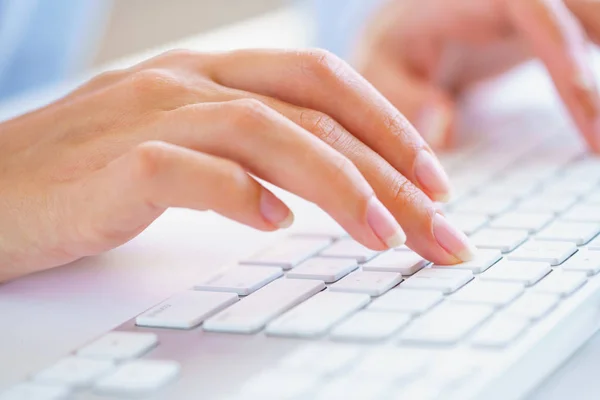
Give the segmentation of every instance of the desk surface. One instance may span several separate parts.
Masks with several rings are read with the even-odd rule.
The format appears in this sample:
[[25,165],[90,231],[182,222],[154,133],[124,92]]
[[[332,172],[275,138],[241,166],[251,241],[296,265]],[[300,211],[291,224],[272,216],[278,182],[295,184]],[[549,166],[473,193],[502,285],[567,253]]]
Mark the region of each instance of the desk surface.
[[[82,344],[136,315],[172,294],[188,287],[190,282],[199,278],[225,263],[249,253],[279,237],[283,233],[261,233],[224,219],[212,213],[201,213],[184,210],[169,210],[141,235],[126,245],[102,255],[81,260],[66,266],[26,277],[0,286],[0,313],[2,320],[0,335],[0,389],[55,361]],[[302,47],[310,43],[310,23],[297,11],[287,9],[125,59],[105,68],[125,66],[170,48],[189,48],[206,51],[253,47]],[[537,400],[558,399],[569,395],[579,399],[590,398],[592,392],[600,393],[600,382],[592,377],[600,362],[600,337],[597,337],[569,363],[546,383],[533,398]],[[518,79],[520,91],[503,84],[503,93],[486,102],[486,111],[496,114],[509,113],[516,108],[556,106],[546,78],[532,65],[515,75],[528,75],[527,79]],[[39,106],[65,93],[74,86],[70,84],[41,90],[0,106],[0,120]],[[283,197],[297,214],[296,230],[310,226],[316,219],[302,217],[315,214],[314,207],[284,192]],[[523,90],[524,81],[535,90]],[[518,78],[506,77],[513,82]],[[519,94],[516,102],[514,92]]]

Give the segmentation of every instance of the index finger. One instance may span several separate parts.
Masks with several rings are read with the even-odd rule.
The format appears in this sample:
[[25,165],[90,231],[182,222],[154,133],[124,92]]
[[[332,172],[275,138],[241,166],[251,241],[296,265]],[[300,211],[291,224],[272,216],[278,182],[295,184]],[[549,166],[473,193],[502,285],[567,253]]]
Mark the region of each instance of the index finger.
[[340,59],[325,51],[319,50],[303,51],[239,51],[215,57],[210,66],[212,78],[222,85],[274,97],[299,106],[320,111],[328,115],[338,122],[354,136],[381,155],[398,171],[434,200],[444,201],[449,198],[450,187],[448,178],[431,149],[405,117],[382,95],[358,73]]
[[600,99],[591,66],[591,60],[589,56],[590,44],[583,29],[578,21],[561,0],[506,0],[509,14],[516,27],[525,37],[531,45],[534,52],[544,63],[555,84],[558,91],[574,120],[590,147],[595,151],[600,151]]

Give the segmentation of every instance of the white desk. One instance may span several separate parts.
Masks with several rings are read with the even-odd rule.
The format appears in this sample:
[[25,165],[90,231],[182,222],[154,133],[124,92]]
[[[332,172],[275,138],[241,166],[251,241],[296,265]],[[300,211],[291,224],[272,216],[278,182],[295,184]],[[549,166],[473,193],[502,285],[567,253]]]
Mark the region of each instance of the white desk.
[[[276,239],[281,233],[259,233],[210,213],[200,213],[183,210],[170,210],[140,236],[124,246],[99,256],[81,260],[70,265],[23,278],[0,286],[0,389],[23,378],[29,373],[49,364],[80,345],[134,316],[172,294],[189,287],[191,282],[226,262],[253,251],[258,247]],[[304,47],[310,42],[310,23],[298,13],[291,10],[284,10],[252,20],[119,61],[113,66],[124,66],[169,48],[189,48],[206,51],[251,47]],[[504,88],[504,95],[489,97],[485,107],[496,114],[509,113],[517,107],[546,107],[554,103],[547,80],[529,70],[519,74],[530,74],[526,80],[518,80],[520,89],[511,92],[510,86]],[[582,388],[582,378],[585,385],[595,385],[596,392],[600,392],[600,382],[587,380],[582,372],[597,370],[600,358],[588,359],[582,358],[581,364],[567,368],[573,372],[561,375],[558,387],[550,386],[541,392],[539,399],[564,398],[559,395],[575,387]],[[45,103],[65,93],[73,84],[38,91],[0,107],[0,120]],[[298,216],[295,229],[317,222],[305,217],[315,215],[313,207],[289,195],[284,195]],[[518,102],[511,96],[505,96],[509,93],[518,93]],[[594,354],[600,354],[600,345],[596,345]]]

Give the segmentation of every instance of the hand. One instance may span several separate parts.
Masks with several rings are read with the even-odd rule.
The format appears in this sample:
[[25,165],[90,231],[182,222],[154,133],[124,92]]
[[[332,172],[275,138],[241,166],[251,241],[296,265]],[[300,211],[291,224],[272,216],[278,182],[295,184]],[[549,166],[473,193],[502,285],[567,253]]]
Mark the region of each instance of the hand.
[[262,178],[319,205],[336,219],[353,237],[368,247],[380,250],[403,243],[406,237],[397,220],[404,226],[410,247],[438,263],[455,263],[471,256],[472,250],[465,236],[453,228],[436,209],[433,201],[448,197],[448,179],[429,147],[398,111],[368,83],[342,61],[322,51],[243,51],[219,54],[199,54],[177,50],[130,68],[101,75],[66,97],[45,108],[0,125],[0,280],[64,263],[113,248],[136,236],[169,207],[211,210],[264,231],[286,227],[292,222],[291,210],[249,174]]
[[600,41],[600,2],[593,0],[475,0],[389,0],[373,17],[356,49],[356,64],[359,71],[414,123],[424,137],[434,148],[451,146],[454,140],[453,123],[455,116],[455,100],[464,88],[475,82],[501,73],[533,56],[539,57],[547,68],[561,97],[591,149],[600,152],[600,101],[588,58],[589,43],[586,36]]

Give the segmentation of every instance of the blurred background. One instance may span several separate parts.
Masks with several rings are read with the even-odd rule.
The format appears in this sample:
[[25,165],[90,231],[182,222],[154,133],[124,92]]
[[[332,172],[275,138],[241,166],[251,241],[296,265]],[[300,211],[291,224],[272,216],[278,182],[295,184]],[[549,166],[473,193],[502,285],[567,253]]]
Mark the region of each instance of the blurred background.
[[85,71],[94,70],[113,61],[217,28],[273,11],[292,4],[310,5],[314,0],[0,0],[0,101],[6,101],[24,93],[79,76]]
[[127,55],[163,44],[233,22],[254,16],[280,7],[290,2],[285,0],[141,0],[118,0],[113,2],[111,9],[108,11],[106,28],[99,44],[99,49],[93,60],[93,64],[102,64]]

